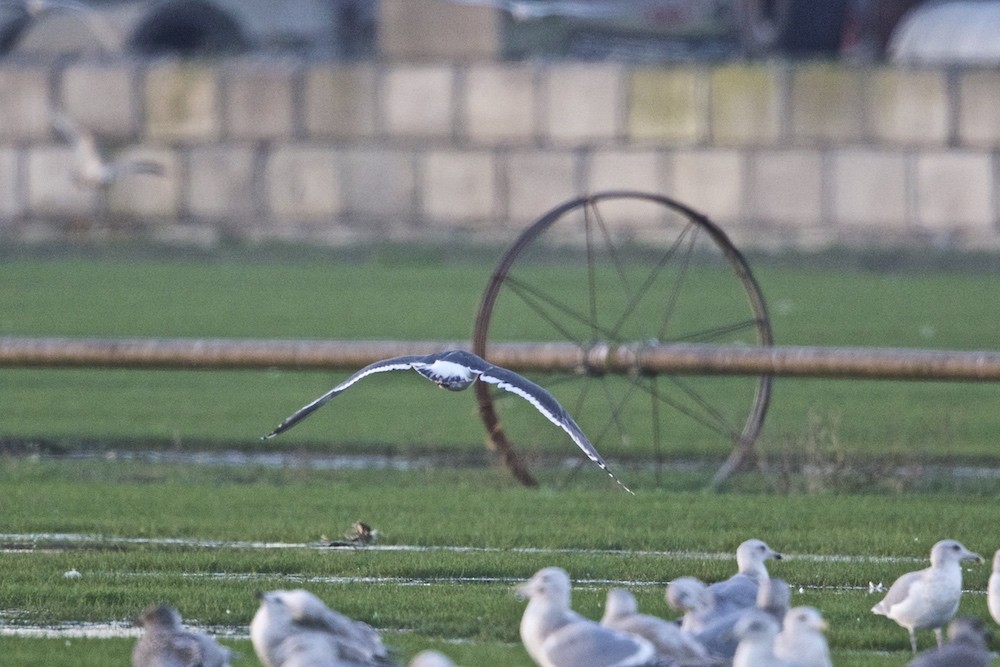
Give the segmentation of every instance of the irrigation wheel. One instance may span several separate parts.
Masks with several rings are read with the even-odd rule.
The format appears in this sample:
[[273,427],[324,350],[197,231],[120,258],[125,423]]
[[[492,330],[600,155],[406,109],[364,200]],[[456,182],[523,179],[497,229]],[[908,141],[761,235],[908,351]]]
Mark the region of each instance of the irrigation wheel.
[[[726,443],[733,450],[714,478],[716,486],[752,458],[753,444],[762,427],[771,393],[771,376],[607,375],[586,364],[592,351],[647,342],[772,345],[772,333],[763,295],[744,258],[718,226],[701,214],[667,197],[642,192],[614,191],[579,197],[554,208],[526,229],[504,255],[488,282],[475,322],[473,352],[488,357],[490,341],[560,341],[579,345],[581,363],[576,374],[547,376],[542,382],[573,415],[599,451],[656,460],[657,477],[668,450],[674,457],[710,450],[714,443]],[[530,487],[538,484],[510,441],[528,439],[539,432],[510,431],[501,424],[498,408],[505,395],[476,382],[479,409],[493,447],[517,479]]]

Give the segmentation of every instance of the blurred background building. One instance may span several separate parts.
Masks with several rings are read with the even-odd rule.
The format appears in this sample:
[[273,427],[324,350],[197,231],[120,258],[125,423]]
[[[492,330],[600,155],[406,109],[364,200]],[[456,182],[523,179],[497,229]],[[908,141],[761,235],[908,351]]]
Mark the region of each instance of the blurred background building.
[[[704,211],[743,245],[932,243],[981,247],[1000,247],[1000,1],[978,0],[268,0],[1,0],[0,16],[0,237],[23,240],[129,237],[196,243],[277,238],[335,244],[374,236],[406,239],[458,233],[481,239],[506,239],[557,204],[587,191],[627,188],[667,194]],[[88,145],[98,150],[114,178],[81,178],[82,153]],[[71,140],[54,125],[54,113],[60,116],[93,144]]]

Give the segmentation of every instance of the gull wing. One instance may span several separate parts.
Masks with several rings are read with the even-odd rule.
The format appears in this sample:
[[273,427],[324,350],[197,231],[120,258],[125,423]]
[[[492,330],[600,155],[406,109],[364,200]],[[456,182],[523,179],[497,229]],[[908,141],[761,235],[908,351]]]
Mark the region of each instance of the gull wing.
[[545,389],[512,371],[496,366],[491,365],[479,375],[479,380],[495,385],[528,401],[542,414],[553,423],[561,427],[587,456],[627,491],[631,492],[608,468],[607,464],[587,438],[582,430],[556,399]]
[[543,641],[542,648],[551,665],[558,667],[600,667],[610,665],[657,665],[655,651],[648,641],[639,637],[607,628],[591,621],[583,620],[569,623],[556,630]]
[[908,598],[913,586],[921,581],[924,570],[904,573],[891,585],[885,597],[871,609],[873,613],[888,616],[892,607],[902,602]]
[[273,431],[261,439],[269,439],[291,428],[327,402],[360,380],[372,374],[398,370],[408,370],[413,368],[415,364],[426,362],[429,357],[423,356],[410,355],[390,358],[373,363],[361,369],[323,395],[301,408],[287,418]]

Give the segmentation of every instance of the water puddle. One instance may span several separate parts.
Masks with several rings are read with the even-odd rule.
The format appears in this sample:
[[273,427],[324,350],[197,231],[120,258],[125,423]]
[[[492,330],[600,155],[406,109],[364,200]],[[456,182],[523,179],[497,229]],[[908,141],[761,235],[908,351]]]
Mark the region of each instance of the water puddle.
[[[626,557],[644,557],[685,560],[734,560],[734,554],[727,552],[680,551],[524,547],[485,547],[450,545],[389,545],[333,546],[318,542],[309,543],[254,541],[232,541],[190,538],[106,536],[102,535],[67,533],[0,533],[0,546],[6,552],[62,552],[97,548],[112,549],[130,545],[223,549],[308,549],[321,551],[423,552],[481,553],[502,553],[544,555],[616,555]],[[817,562],[870,563],[924,563],[926,558],[827,554],[784,554],[785,559]]]
[[[22,624],[8,625],[0,621],[0,637],[88,639],[135,638],[141,637],[142,629],[131,623],[118,621],[104,622],[66,622],[43,625]],[[249,639],[248,627],[230,626],[200,626],[184,622],[185,627],[208,634],[218,639]]]

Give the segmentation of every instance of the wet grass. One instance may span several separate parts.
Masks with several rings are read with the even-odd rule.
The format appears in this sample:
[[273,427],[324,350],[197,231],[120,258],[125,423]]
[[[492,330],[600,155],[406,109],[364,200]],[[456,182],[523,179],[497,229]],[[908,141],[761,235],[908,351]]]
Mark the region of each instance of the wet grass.
[[[903,665],[907,641],[904,630],[867,612],[879,597],[867,591],[869,581],[889,583],[901,573],[923,566],[929,546],[940,537],[951,536],[988,555],[996,546],[981,530],[996,520],[991,495],[973,503],[968,495],[815,495],[784,497],[746,491],[716,494],[651,489],[630,497],[600,479],[578,480],[562,490],[530,490],[499,482],[486,471],[262,471],[261,480],[229,479],[227,470],[90,461],[85,464],[5,458],[0,476],[5,495],[5,531],[12,533],[80,533],[106,536],[316,544],[322,535],[336,536],[358,518],[378,528],[383,537],[374,549],[278,548],[168,544],[117,541],[74,543],[53,538],[8,538],[0,558],[0,604],[9,622],[42,625],[71,621],[124,622],[152,600],[174,603],[193,624],[245,629],[255,610],[255,590],[307,586],[338,609],[387,631],[404,655],[447,639],[470,664],[529,664],[517,645],[517,625],[524,605],[512,596],[511,586],[547,564],[564,566],[578,582],[573,605],[587,616],[599,617],[607,588],[627,581],[645,610],[670,617],[662,592],[668,580],[687,574],[714,581],[731,573],[733,547],[749,535],[759,535],[788,556],[769,569],[792,584],[795,604],[817,605],[829,621],[836,663],[878,666]],[[962,611],[987,619],[984,595],[971,593],[964,597]],[[988,566],[969,568],[965,588],[984,591]],[[75,648],[104,654],[108,645],[82,641]],[[54,646],[42,640],[0,639],[20,646]],[[80,579],[64,579],[64,571],[80,571]],[[431,550],[392,548],[423,545]],[[249,656],[248,645],[232,644]],[[468,551],[434,547],[472,547]]]
[[[790,556],[770,569],[793,584],[795,604],[813,604],[827,617],[838,667],[898,667],[909,660],[906,631],[868,611],[877,599],[867,588],[922,565],[934,540],[952,536],[988,557],[998,545],[983,527],[996,525],[996,482],[934,475],[928,464],[998,465],[995,441],[1000,428],[995,385],[779,379],[760,449],[774,476],[745,475],[717,495],[702,491],[727,449],[725,443],[681,439],[659,455],[668,462],[697,458],[707,465],[684,472],[645,466],[657,455],[642,443],[612,444],[603,452],[638,495],[625,495],[596,468],[544,467],[542,463],[577,452],[529,409],[506,420],[529,425],[522,449],[544,486],[536,491],[519,488],[498,467],[465,467],[466,460],[483,458],[483,437],[472,395],[430,391],[420,377],[384,377],[372,392],[347,393],[309,423],[265,446],[257,439],[290,412],[343,376],[325,373],[66,370],[4,370],[0,402],[0,450],[17,453],[0,457],[1,533],[70,533],[112,537],[310,543],[338,535],[359,518],[381,530],[381,549],[353,550],[162,544],[108,540],[85,544],[9,537],[0,558],[0,621],[43,625],[77,621],[124,622],[153,600],[171,602],[193,623],[246,629],[259,589],[307,586],[337,609],[380,627],[403,657],[427,647],[442,649],[463,665],[530,665],[516,637],[523,604],[512,597],[511,584],[550,564],[563,565],[579,583],[573,602],[587,616],[598,617],[609,585],[630,581],[644,611],[670,616],[662,596],[663,583],[684,573],[715,581],[731,572],[733,548],[755,534]],[[160,256],[146,248],[121,252],[5,254],[0,293],[0,335],[466,339],[493,260],[481,253],[460,260],[434,249],[384,249],[329,254],[281,249]],[[752,263],[769,303],[778,344],[992,349],[996,347],[996,262],[837,256],[765,259]],[[175,452],[231,449],[263,451],[344,453],[437,454],[457,460],[456,466],[400,471],[188,466],[114,460],[116,450],[168,449]],[[125,665],[132,640],[0,638],[1,662],[19,665]],[[987,620],[984,596],[970,592],[961,610]],[[965,588],[983,591],[989,567],[969,568]],[[248,641],[227,639],[249,665],[257,664]],[[391,546],[471,547],[475,550],[390,550]],[[79,461],[62,455],[82,449],[108,456]],[[561,281],[559,261],[538,268]],[[895,472],[902,464],[916,471],[904,479]],[[515,334],[529,340],[540,333],[527,329]],[[865,561],[864,555],[902,560]]]

